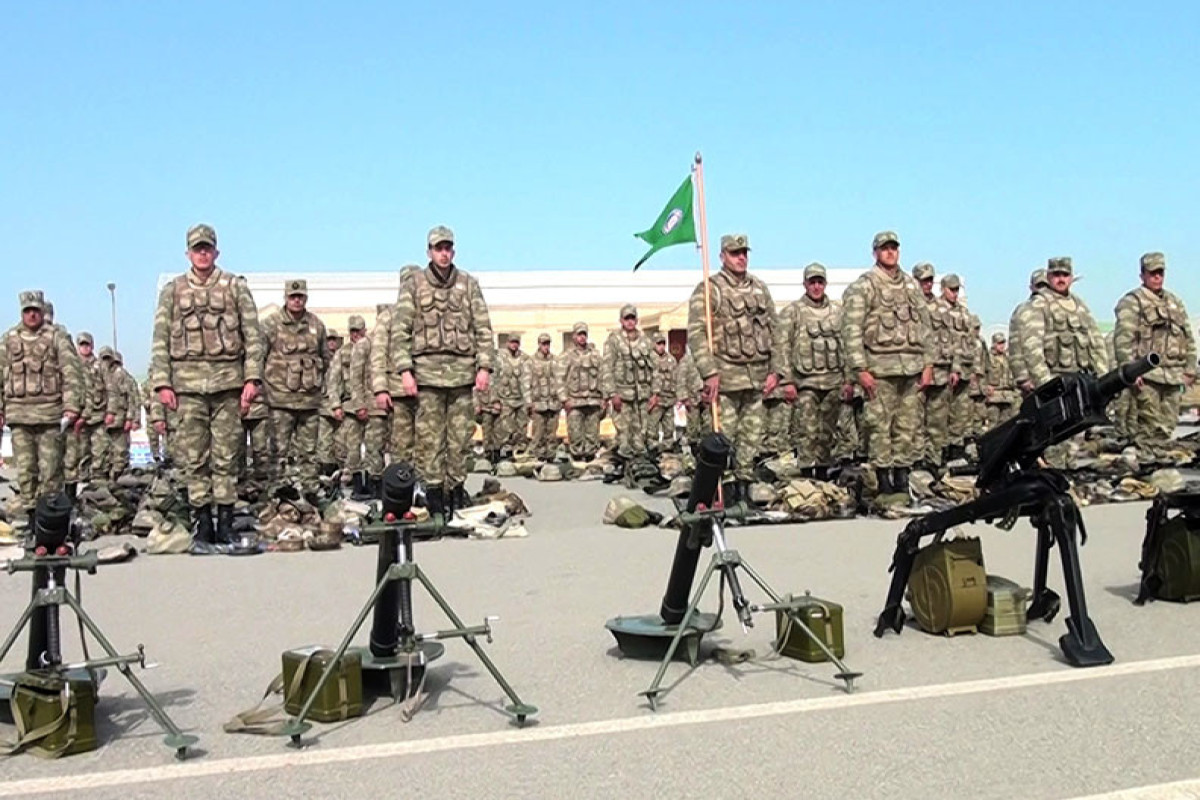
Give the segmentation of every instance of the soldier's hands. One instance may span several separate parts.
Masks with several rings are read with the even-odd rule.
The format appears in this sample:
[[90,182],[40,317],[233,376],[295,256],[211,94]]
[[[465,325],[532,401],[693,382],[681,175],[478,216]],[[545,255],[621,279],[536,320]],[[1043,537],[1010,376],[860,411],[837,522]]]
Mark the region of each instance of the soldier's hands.
[[3,429],[5,422],[5,418],[3,414],[0,414],[0,429]]
[[798,396],[798,392],[794,384],[788,384],[783,387],[783,398],[785,402],[792,404],[795,402]]
[[356,410],[355,413],[355,417],[360,421],[366,421],[368,417],[368,409],[364,407]]
[[652,411],[659,406],[660,400],[659,396],[657,394],[653,394],[649,399],[647,405],[648,410]]
[[258,396],[259,390],[258,385],[253,381],[247,381],[244,386],[242,391],[241,398],[243,404],[248,407],[254,399]]
[[79,417],[78,412],[67,410],[63,413],[63,417],[69,425],[73,425]]
[[[961,381],[961,375],[957,372],[951,372],[949,378],[949,385],[952,389],[956,387]],[[928,385],[927,383],[922,385]]]
[[156,432],[160,435],[166,435],[167,431],[167,426],[165,421],[160,420],[154,422],[153,425]]
[[849,403],[853,400],[854,394],[854,386],[850,383],[844,383],[841,389],[841,398],[844,403]]
[[[418,395],[418,390],[414,375],[411,371],[406,371],[401,374],[401,380],[406,396],[414,397]],[[476,382],[478,386],[478,376]]]
[[1035,387],[1031,381],[1027,380],[1018,383],[1018,388],[1022,394],[1027,396],[1033,392]]
[[476,374],[475,385],[476,390],[482,392],[486,392],[490,384],[490,371],[483,369],[479,369]]
[[612,395],[609,402],[610,407],[613,411],[619,413],[622,407],[622,398],[618,395]]
[[[167,408],[171,410],[177,410],[178,407],[176,395],[172,389],[164,387],[159,389],[158,396],[161,403]],[[106,426],[111,425],[112,415],[107,415],[105,419]]]
[[1196,376],[1191,374],[1184,374],[1183,379],[1184,385],[1189,388],[1193,386],[1196,380]]
[[858,376],[858,381],[864,392],[867,399],[874,399],[876,392],[876,381],[873,375],[868,370],[862,370]]
[[376,407],[382,411],[386,412],[392,409],[393,405],[389,392],[379,392],[375,394],[375,401]]
[[572,403],[570,399],[566,399],[562,404],[565,411],[570,412],[572,407]]
[[[76,435],[80,434],[84,426],[84,421],[82,417],[78,417],[74,422],[73,426],[73,430]],[[2,427],[2,423],[0,423],[0,427]]]
[[924,368],[921,374],[919,381],[919,388],[924,388],[933,384],[933,365],[929,365]]
[[110,413],[105,415],[104,420],[104,427],[108,428],[113,426],[115,422],[115,415]]
[[710,405],[719,393],[720,378],[719,374],[716,374],[704,380],[704,384],[701,393],[701,398],[704,405]]
[[123,429],[127,432],[133,431],[134,427],[132,421],[126,421],[123,426]]
[[1136,391],[1140,391],[1144,386],[1144,382],[1143,377],[1139,376],[1135,381],[1132,388]]
[[766,378],[763,392],[764,398],[769,396],[779,387],[779,377],[777,373],[769,373]]
[[333,416],[336,420],[340,422],[344,420],[344,410],[341,408],[336,408],[333,412]]
[[995,391],[995,387],[989,385],[985,387],[984,391],[986,396],[990,398],[994,396]]

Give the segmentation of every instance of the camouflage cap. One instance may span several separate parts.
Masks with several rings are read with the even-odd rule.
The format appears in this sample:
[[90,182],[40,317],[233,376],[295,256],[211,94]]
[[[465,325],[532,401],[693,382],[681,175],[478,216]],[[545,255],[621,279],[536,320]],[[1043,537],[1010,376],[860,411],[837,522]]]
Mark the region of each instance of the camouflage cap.
[[338,330],[333,328],[327,328],[326,339],[341,339],[342,337]]
[[914,279],[918,281],[934,279],[935,273],[935,267],[929,262],[919,262],[913,266],[911,273]]
[[111,353],[111,357],[114,362],[119,364],[123,364],[123,358],[122,354],[118,351],[113,350]]
[[751,249],[748,235],[739,233],[737,234],[726,234],[721,236],[720,243],[720,248],[722,252],[729,252],[739,250],[747,250]]
[[375,312],[377,317],[380,316],[390,308],[391,308],[393,304],[385,303],[377,303],[375,307]]
[[440,243],[445,242],[454,243],[454,232],[449,227],[442,225],[438,225],[429,230],[427,237],[428,246],[432,247]]
[[873,236],[872,248],[877,249],[889,243],[893,243],[899,246],[900,242],[897,234],[893,231],[880,231]]
[[997,332],[992,335],[991,340],[994,343],[1003,343],[1007,341],[1006,333],[1001,332]]
[[217,236],[214,228],[207,224],[197,224],[188,229],[186,237],[188,250],[200,244],[207,244],[216,248],[217,242]]
[[366,326],[364,318],[359,315],[353,315],[349,317],[348,324],[349,331],[365,330]]
[[572,328],[572,333],[577,334],[582,333],[587,334],[589,330],[587,323],[581,321],[574,324]]
[[1030,289],[1033,290],[1038,288],[1047,286],[1047,274],[1045,268],[1039,268],[1032,271],[1030,277]]
[[958,289],[962,287],[961,279],[955,273],[949,273],[941,278],[940,285],[945,288]]
[[638,313],[636,307],[632,304],[626,304],[620,308],[619,318],[623,319],[630,316],[637,317]]
[[94,345],[94,337],[90,332],[82,331],[76,336],[76,341],[78,345],[88,344],[90,345]]
[[285,282],[284,288],[285,296],[289,297],[295,295],[302,295],[306,297],[308,296],[306,279],[292,279]]
[[1148,272],[1165,271],[1166,267],[1165,256],[1162,252],[1149,252],[1142,255],[1140,259],[1140,267],[1142,271]]
[[44,311],[45,305],[44,293],[40,290],[27,290],[19,293],[19,300],[21,311],[29,309],[35,309]]
[[514,342],[512,341],[521,342],[521,335],[516,332],[509,332],[506,337],[506,342]]
[[664,345],[667,341],[667,338],[665,334],[661,332],[656,332],[654,335],[653,340],[655,344],[663,343]]
[[1060,273],[1073,274],[1073,267],[1071,257],[1050,257],[1047,262],[1046,274]]
[[548,333],[543,333],[539,335],[537,340],[539,344],[548,344],[552,342],[552,338]]
[[99,358],[103,360],[113,358],[114,352],[112,348],[108,346],[102,346],[99,352]]
[[827,278],[827,271],[824,265],[817,262],[813,262],[806,266],[803,273],[803,279],[807,281],[812,278],[818,277],[823,279]]

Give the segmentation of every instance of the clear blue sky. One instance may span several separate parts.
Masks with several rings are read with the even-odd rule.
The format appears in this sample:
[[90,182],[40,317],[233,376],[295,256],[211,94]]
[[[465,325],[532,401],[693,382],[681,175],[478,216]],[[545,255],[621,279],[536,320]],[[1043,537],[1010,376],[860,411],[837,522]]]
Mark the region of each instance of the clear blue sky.
[[[1168,253],[1168,284],[1200,313],[1200,292],[1189,279],[1200,260],[1197,244],[1200,3],[801,3],[254,3],[46,2],[5,4],[0,39],[0,320],[17,320],[16,291],[44,287],[68,327],[109,338],[107,280],[118,282],[122,350],[135,371],[146,365],[156,275],[183,268],[184,230],[207,220],[220,232],[223,265],[234,270],[387,270],[424,257],[423,232],[442,221],[457,229],[459,262],[465,269],[629,268],[645,248],[631,234],[648,226],[686,173],[695,149],[705,154],[710,234],[746,230],[754,243],[752,266],[865,265],[876,229],[899,230],[905,266],[924,259],[964,277],[971,303],[987,323],[1003,322],[1021,297],[1028,272],[1054,254],[1074,256],[1082,294],[1102,320],[1136,279],[1136,257],[1155,248]],[[686,245],[662,252],[645,269],[699,265]]]

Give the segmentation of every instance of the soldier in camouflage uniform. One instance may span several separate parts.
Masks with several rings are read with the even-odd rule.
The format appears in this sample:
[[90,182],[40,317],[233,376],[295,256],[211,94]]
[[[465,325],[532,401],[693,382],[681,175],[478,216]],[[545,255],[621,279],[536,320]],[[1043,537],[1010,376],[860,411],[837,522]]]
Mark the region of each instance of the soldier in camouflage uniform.
[[[158,441],[159,464],[166,466],[172,465],[177,462],[172,449],[172,442],[173,433],[177,428],[177,423],[174,412],[168,412],[161,402],[157,394],[153,392],[152,386],[147,382],[146,387],[149,392],[146,410],[147,414],[146,418],[148,435],[153,432]],[[161,426],[156,423],[163,422]]]
[[119,352],[112,351],[107,376],[106,390],[114,412],[113,423],[106,425],[109,442],[107,468],[107,477],[114,481],[128,470],[130,463],[130,433],[140,427],[141,402],[137,382],[123,366],[123,358]]
[[270,409],[266,401],[264,391],[260,391],[248,404],[240,404],[239,409],[243,430],[243,437],[240,443],[238,459],[239,481],[251,481],[261,490],[274,478],[277,464],[273,440]]
[[784,396],[793,415],[798,462],[808,476],[826,480],[832,466],[839,419],[848,396],[841,341],[841,304],[826,296],[827,270],[822,264],[812,263],[804,269],[805,295],[785,308],[780,317],[789,382],[784,385]]
[[[1112,423],[1117,436],[1128,443],[1132,443],[1134,438],[1134,432],[1137,426],[1137,407],[1133,391],[1122,391],[1109,404],[1106,410],[1107,415]],[[1110,330],[1105,336],[1105,345],[1110,364],[1119,364],[1116,357],[1114,341],[1115,331]]]
[[150,423],[151,404],[153,396],[153,392],[147,381],[139,384],[139,398],[141,402],[141,410],[145,414],[147,421],[146,435],[148,448],[152,463],[156,465],[161,465],[164,459],[163,444],[162,438]]
[[63,421],[73,425],[84,405],[83,373],[75,347],[64,330],[44,321],[44,297],[41,291],[20,292],[21,322],[5,332],[0,350],[0,430],[6,422],[10,428],[20,497],[31,517],[38,498],[62,491]]
[[667,337],[661,332],[654,334],[654,348],[655,356],[651,390],[651,397],[658,399],[649,413],[648,438],[652,444],[658,442],[661,434],[661,449],[666,450],[673,448],[675,441],[675,409],[677,392],[675,377],[677,362],[675,358],[667,349]]
[[875,469],[880,494],[901,493],[908,491],[908,473],[917,456],[917,428],[920,423],[920,392],[932,382],[934,355],[933,338],[928,310],[917,284],[899,268],[899,239],[893,231],[876,233],[872,245],[876,266],[852,283],[843,296],[842,341],[849,375],[855,379],[866,395],[863,417],[868,443],[870,465]]
[[624,463],[648,457],[650,415],[654,366],[653,345],[649,336],[640,331],[636,306],[628,304],[620,309],[620,328],[610,333],[604,347],[604,367],[602,378],[617,434],[617,458]]
[[[394,322],[395,305],[383,309],[377,318],[376,325],[372,332],[371,361],[371,380],[376,406],[385,411],[391,419],[388,437],[388,449],[393,461],[413,462],[416,430],[415,426],[417,402],[416,397],[407,395],[394,361],[393,355],[398,328]],[[420,271],[420,266],[409,264],[401,268],[399,279],[400,285]]]
[[567,414],[568,441],[572,458],[581,461],[589,461],[595,458],[600,445],[599,428],[604,411],[603,358],[588,340],[588,325],[578,321],[572,328],[573,342],[556,361],[559,398]]
[[1049,290],[1045,268],[1034,269],[1030,276],[1029,287],[1030,297],[1014,308],[1010,318],[1008,336],[1008,355],[1014,381],[1022,397],[1032,393],[1034,386],[1024,365],[1022,358],[1022,344],[1020,338],[1020,319],[1030,312],[1034,300],[1039,294]]
[[697,444],[711,427],[710,411],[701,398],[704,382],[696,367],[695,360],[689,348],[685,348],[684,352],[677,365],[675,374],[676,396],[683,405],[687,420],[683,438],[688,445]]
[[992,347],[986,362],[986,372],[983,383],[987,409],[986,427],[990,429],[1016,415],[1020,398],[1012,372],[1007,349],[1007,338],[1004,333],[998,332],[992,335]]
[[972,313],[970,317],[974,352],[968,393],[971,403],[970,430],[966,437],[969,441],[973,441],[984,432],[987,419],[986,394],[984,387],[989,350],[981,335],[982,321],[978,316]]
[[385,439],[388,425],[387,412],[379,407],[371,390],[371,340],[366,334],[365,320],[356,314],[350,318],[351,345],[349,367],[346,379],[349,398],[344,404],[347,453],[346,468],[353,478],[353,497],[360,499],[378,496],[384,464]]
[[74,498],[79,483],[92,479],[92,438],[102,434],[105,429],[105,417],[108,412],[108,398],[104,375],[100,370],[101,363],[94,355],[94,339],[89,332],[81,332],[77,338],[77,349],[82,367],[83,385],[83,407],[82,412],[71,428],[67,430],[64,455],[64,479],[68,495]]
[[1136,411],[1133,441],[1141,454],[1148,455],[1150,461],[1161,457],[1172,439],[1178,422],[1182,392],[1193,384],[1196,376],[1197,356],[1194,336],[1184,304],[1176,295],[1164,289],[1166,263],[1162,252],[1149,252],[1140,258],[1141,286],[1125,294],[1116,306],[1113,345],[1117,364],[1123,364],[1153,352],[1160,354],[1161,365],[1138,380],[1132,390]]
[[557,429],[561,405],[557,376],[558,366],[550,351],[551,337],[544,333],[538,336],[538,348],[530,358],[528,394],[530,398],[531,432],[531,449],[535,458],[547,460],[553,457],[557,448]]
[[506,338],[506,347],[497,352],[491,384],[492,399],[500,404],[500,418],[496,421],[498,429],[497,436],[501,448],[511,455],[526,446],[531,398],[529,394],[530,378],[530,360],[528,355],[520,350],[520,334],[510,333]]
[[[933,381],[920,395],[920,423],[917,433],[918,462],[924,469],[935,470],[942,464],[945,441],[945,436],[936,444],[928,432],[931,427],[944,430],[948,422],[948,402],[943,401],[937,415],[941,419],[940,423],[930,418],[930,398],[935,397],[934,408],[939,409],[938,396],[949,393],[950,358],[942,353],[941,341],[944,337],[939,336],[940,319],[939,315],[940,295],[934,292],[935,267],[931,263],[922,261],[913,266],[911,273],[921,290],[930,318],[934,336],[935,358]],[[861,397],[858,405],[861,409]]]
[[341,431],[344,418],[344,412],[341,405],[345,382],[345,373],[343,367],[343,339],[335,329],[327,329],[325,344],[328,355],[323,401],[319,411],[316,449],[315,453],[320,473],[327,476],[333,475],[345,461],[346,455],[344,441]]
[[472,390],[487,391],[494,362],[493,335],[486,303],[477,280],[454,265],[454,234],[448,227],[437,226],[427,234],[429,265],[403,284],[394,315],[400,331],[393,354],[407,393],[418,396],[416,469],[425,484],[430,514],[443,514],[448,500],[452,507],[464,507],[470,503],[464,488],[468,447],[474,430]]
[[284,478],[299,484],[300,490],[314,500],[318,489],[316,451],[318,420],[324,399],[325,377],[331,355],[326,345],[326,330],[322,320],[307,310],[307,283],[302,278],[285,281],[285,306],[267,317],[262,324],[265,358],[263,388],[270,415],[270,423],[274,446],[272,462],[275,470],[286,464]]
[[[745,234],[726,234],[721,237],[720,258],[722,269],[709,279],[712,343],[708,341],[705,308],[705,285],[701,280],[690,297],[688,311],[688,342],[704,381],[703,400],[709,404],[714,397],[719,398],[718,423],[734,448],[733,482],[722,496],[727,504],[741,501],[754,475],[755,460],[759,454],[766,425],[763,398],[776,390],[786,363],[785,346],[775,304],[765,282],[748,273],[749,239]],[[786,375],[783,381],[790,382],[792,376]]]
[[926,407],[926,430],[929,441],[928,453],[933,464],[939,466],[947,461],[964,458],[964,442],[971,404],[968,389],[975,355],[971,340],[969,312],[959,298],[961,282],[957,275],[947,274],[941,280],[941,296],[930,313],[930,321],[935,343],[933,382],[925,389]]
[[214,537],[210,504],[215,501],[217,508],[217,538],[228,543],[235,540],[232,528],[233,505],[236,500],[237,460],[239,445],[244,433],[238,412],[260,393],[263,355],[256,305],[244,279],[219,269],[216,232],[208,225],[196,225],[187,232],[186,241],[190,269],[161,288],[155,316],[150,381],[167,411],[178,412],[177,452],[188,489],[188,496],[196,521],[196,539],[210,543]]
[[493,466],[501,460],[501,437],[502,429],[499,422],[501,411],[501,404],[494,396],[494,386],[490,385],[485,392],[475,388],[472,393],[475,421],[479,425],[481,436],[481,443],[487,459]]

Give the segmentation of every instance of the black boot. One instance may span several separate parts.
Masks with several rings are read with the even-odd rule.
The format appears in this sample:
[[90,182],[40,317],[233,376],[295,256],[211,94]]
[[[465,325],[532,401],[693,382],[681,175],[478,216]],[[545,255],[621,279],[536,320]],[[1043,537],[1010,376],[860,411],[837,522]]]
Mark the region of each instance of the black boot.
[[722,484],[721,496],[724,508],[728,509],[731,508],[742,500],[740,492],[740,482],[736,481],[731,481]]
[[216,542],[219,544],[233,544],[238,540],[233,530],[233,504],[222,504],[217,506],[217,517]]
[[467,508],[471,505],[471,500],[466,490],[464,485],[456,485],[451,490],[448,499],[449,511]]
[[878,487],[877,494],[882,495],[890,494],[894,492],[891,474],[891,468],[885,467],[876,467],[876,474]]
[[210,544],[214,543],[214,534],[213,519],[210,506],[206,505],[192,508],[195,525],[195,531],[194,538],[197,543]]
[[895,467],[893,470],[893,489],[896,493],[909,494],[909,487],[910,467]]
[[425,493],[425,504],[431,520],[439,518],[444,521],[445,517],[445,497],[441,486],[431,486],[426,488]]
[[335,462],[326,462],[319,465],[320,476],[327,477],[332,477],[339,467]]
[[818,466],[814,468],[814,476],[816,480],[826,482],[830,480],[830,476],[829,467],[825,466]]
[[367,476],[365,472],[354,472],[352,478],[352,488],[351,499],[358,501],[369,500],[371,497],[367,483]]
[[68,482],[64,484],[64,493],[73,504],[77,498],[78,492],[78,484],[75,482]]

